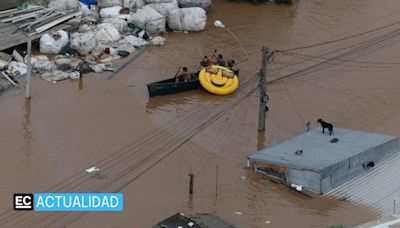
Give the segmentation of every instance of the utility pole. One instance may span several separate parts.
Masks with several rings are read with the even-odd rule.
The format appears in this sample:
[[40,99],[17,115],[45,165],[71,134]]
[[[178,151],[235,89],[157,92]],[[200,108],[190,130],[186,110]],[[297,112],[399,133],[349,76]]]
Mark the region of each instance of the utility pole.
[[27,63],[27,68],[26,83],[25,88],[26,86],[26,98],[29,99],[31,98],[31,79],[32,81],[31,74],[32,68],[31,59],[32,41],[30,36],[28,35],[27,51],[27,57],[26,59]]
[[262,65],[261,69],[259,73],[260,79],[259,83],[260,93],[260,97],[259,118],[259,124],[258,131],[261,132],[265,131],[265,117],[266,113],[268,110],[267,101],[268,103],[268,98],[266,86],[267,72],[267,62],[272,55],[272,52],[266,47],[264,45],[261,51],[262,53]]

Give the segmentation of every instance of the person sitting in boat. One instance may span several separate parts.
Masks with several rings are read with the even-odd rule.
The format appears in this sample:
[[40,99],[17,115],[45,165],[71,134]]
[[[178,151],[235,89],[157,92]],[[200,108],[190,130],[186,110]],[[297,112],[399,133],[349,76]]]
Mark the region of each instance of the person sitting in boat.
[[226,66],[226,63],[222,55],[223,54],[218,54],[217,61],[216,63],[218,63],[216,64],[224,67]]
[[183,67],[182,70],[182,71],[177,78],[177,82],[184,82],[188,81],[192,79],[192,75],[189,71],[187,67]]
[[212,61],[210,59],[209,60],[207,56],[204,56],[204,57],[200,63],[201,66],[203,67],[207,67],[212,65]]
[[235,74],[236,75],[238,76],[239,72],[239,68],[238,70],[235,66],[235,60],[230,59],[230,60],[227,61],[227,65],[229,69],[233,71]]

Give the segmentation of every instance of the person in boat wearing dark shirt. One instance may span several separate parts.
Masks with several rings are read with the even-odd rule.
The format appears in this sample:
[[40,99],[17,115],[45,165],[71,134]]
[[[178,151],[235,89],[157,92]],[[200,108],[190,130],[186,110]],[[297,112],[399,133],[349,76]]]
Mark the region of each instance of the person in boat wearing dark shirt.
[[226,64],[226,63],[224,59],[223,58],[222,54],[218,54],[217,60],[217,64],[221,66],[224,66],[225,68]]
[[201,66],[203,67],[207,67],[212,65],[212,61],[210,59],[209,60],[207,56],[204,56],[204,57],[200,63]]
[[234,72],[236,76],[237,75],[238,77],[239,71],[240,70],[235,67],[235,60],[231,59],[229,60],[227,60],[227,64],[228,68]]
[[182,71],[177,78],[177,80],[175,81],[180,82],[184,82],[188,81],[192,79],[192,75],[189,71],[187,67],[184,67],[183,66]]

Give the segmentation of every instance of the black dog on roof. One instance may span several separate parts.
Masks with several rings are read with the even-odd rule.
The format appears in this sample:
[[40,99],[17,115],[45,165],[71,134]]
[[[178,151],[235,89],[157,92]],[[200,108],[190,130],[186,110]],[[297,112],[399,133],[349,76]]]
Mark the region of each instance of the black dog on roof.
[[323,135],[324,133],[325,128],[327,128],[329,130],[329,134],[332,135],[333,131],[333,125],[330,123],[328,123],[324,121],[321,118],[316,121],[319,122],[321,124],[322,130]]

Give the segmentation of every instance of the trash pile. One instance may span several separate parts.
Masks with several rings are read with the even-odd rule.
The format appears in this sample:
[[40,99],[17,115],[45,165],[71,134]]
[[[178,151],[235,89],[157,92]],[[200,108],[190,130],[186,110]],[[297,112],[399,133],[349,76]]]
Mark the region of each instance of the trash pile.
[[[130,55],[140,48],[145,48],[151,45],[156,46],[164,45],[166,39],[160,35],[165,32],[178,31],[188,32],[193,31],[201,31],[205,29],[207,17],[206,12],[211,4],[211,0],[50,0],[47,7],[30,5],[24,10],[14,9],[0,12],[0,22],[14,24],[20,29],[30,34],[39,34],[56,26],[64,23],[71,26],[63,30],[51,31],[41,36],[39,44],[40,54],[31,57],[32,71],[40,74],[43,79],[51,82],[55,82],[67,79],[78,79],[82,73],[109,71],[113,71],[113,61]],[[13,56],[0,51],[0,70],[11,78],[20,75],[24,75],[27,71],[27,58],[17,52]]]

